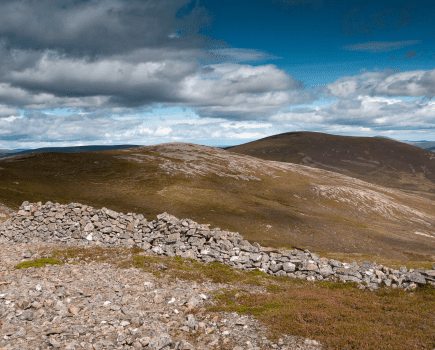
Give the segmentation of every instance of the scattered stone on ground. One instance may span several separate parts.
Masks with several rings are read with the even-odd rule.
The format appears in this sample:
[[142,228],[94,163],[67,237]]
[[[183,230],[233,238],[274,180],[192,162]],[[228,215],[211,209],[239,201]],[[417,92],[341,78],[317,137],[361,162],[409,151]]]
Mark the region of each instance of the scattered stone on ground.
[[[133,267],[121,271],[106,263],[96,262],[81,264],[46,265],[36,269],[32,267],[20,269],[8,268],[29,258],[29,249],[36,250],[47,247],[46,243],[26,243],[4,242],[0,244],[0,256],[2,264],[0,268],[0,350],[37,350],[60,349],[70,350],[87,349],[183,349],[298,349],[311,350],[322,349],[318,341],[290,336],[284,336],[274,344],[266,338],[267,328],[251,316],[242,316],[235,313],[214,313],[206,311],[207,306],[214,305],[213,291],[234,288],[228,285],[207,282],[201,283],[179,280],[175,283],[166,278],[161,279]],[[49,244],[50,249],[60,249],[62,245]]]

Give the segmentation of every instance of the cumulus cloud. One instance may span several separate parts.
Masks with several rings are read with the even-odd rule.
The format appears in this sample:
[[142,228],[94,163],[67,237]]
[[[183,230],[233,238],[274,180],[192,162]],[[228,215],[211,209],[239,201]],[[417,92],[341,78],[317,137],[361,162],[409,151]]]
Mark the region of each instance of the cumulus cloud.
[[16,118],[6,118],[0,119],[0,139],[4,141],[25,142],[39,142],[80,141],[82,140],[91,141],[104,139],[104,135],[114,134],[114,131],[121,132],[134,128],[140,124],[140,121],[117,121],[107,117],[96,117],[91,115],[81,114],[74,114],[61,116],[37,112],[32,112]]
[[[210,24],[210,18],[203,7],[195,6],[181,16],[176,16],[179,10],[193,2],[189,0],[179,0],[175,1],[167,0],[151,1],[131,0],[127,2],[120,0],[91,1],[45,0],[36,1],[26,0],[2,0],[0,4],[0,36],[5,37],[10,48],[41,50],[49,49],[64,53],[70,56],[81,57],[85,55],[92,57],[99,56],[109,56],[113,54],[127,52],[142,47],[155,48],[171,46],[180,48],[193,47],[203,47],[204,43],[213,44],[213,39],[197,34],[202,27]],[[175,31],[180,33],[175,40],[169,35]]]
[[284,71],[279,69],[274,65],[255,66],[231,64],[221,64],[219,65],[209,65],[209,71],[186,78],[182,83],[179,96],[188,101],[190,105],[197,106],[196,110],[199,115],[210,117],[222,117],[232,119],[251,119],[266,118],[286,104],[299,104],[313,101],[315,97],[313,93],[305,92],[303,83],[292,77]]
[[266,118],[274,113],[285,104],[305,103],[314,100],[314,95],[305,91],[302,83],[274,65],[252,66],[242,62],[257,62],[280,58],[261,51],[231,47],[222,40],[217,40],[199,34],[199,30],[211,23],[210,18],[198,1],[181,0],[173,1],[165,0],[131,1],[115,0],[102,1],[42,0],[37,2],[29,0],[4,0],[0,5],[0,102],[9,108],[19,107],[28,110],[65,107],[72,108],[84,108],[88,111],[118,107],[139,108],[161,104],[165,106],[188,106],[196,108],[201,117],[220,117],[244,119]]
[[4,105],[1,105],[0,103],[0,118],[6,116],[4,117],[9,117],[15,114],[19,114],[16,108],[10,108]]
[[409,132],[415,130],[426,130],[429,136],[435,126],[435,101],[428,101],[423,99],[419,99],[411,102],[406,102],[400,99],[394,99],[382,97],[374,97],[365,95],[354,98],[345,98],[335,101],[328,106],[318,106],[294,109],[281,112],[272,117],[271,121],[278,122],[289,127],[299,127],[304,130],[311,130],[320,129],[326,132],[333,131],[364,132],[369,133],[385,131],[399,131],[403,133]]
[[319,89],[328,97],[333,96],[343,98],[347,98],[351,96],[366,95],[372,96],[381,95],[394,97],[401,96],[406,96],[415,97],[424,96],[431,98],[435,96],[435,70],[417,70],[404,72],[400,72],[391,69],[387,69],[383,71],[373,72],[367,72],[354,76],[349,76],[343,77],[333,82],[327,84]]
[[[96,113],[78,113],[67,115],[57,115],[40,112],[30,112],[23,116],[0,118],[0,140],[9,144],[11,148],[54,146],[61,146],[75,144],[151,144],[181,140],[187,142],[200,143],[204,140],[212,144],[214,139],[217,145],[222,144],[223,140],[250,140],[257,137],[264,137],[277,133],[271,123],[245,122],[229,122],[223,119],[213,118],[201,118],[197,116],[183,120],[166,120],[164,115],[151,117],[141,115],[113,118],[107,115],[100,115]],[[5,148],[6,144],[0,143],[0,147]]]
[[20,71],[13,71],[5,74],[4,79],[10,84],[35,94],[46,93],[54,95],[58,97],[105,96],[114,103],[118,100],[120,105],[129,106],[161,102],[181,102],[174,98],[178,83],[186,76],[195,72],[199,64],[180,61],[169,61],[145,62],[134,64],[116,60],[117,61],[107,59],[91,62],[83,59],[61,58],[54,59],[45,54],[36,66]]
[[302,83],[274,65],[254,66],[230,63],[217,64],[200,67],[198,61],[165,60],[134,63],[117,59],[103,59],[98,61],[70,58],[64,58],[44,53],[37,65],[22,70],[5,73],[4,78],[8,83],[1,85],[4,98],[23,104],[30,102],[28,106],[36,107],[39,103],[43,108],[56,107],[70,103],[71,106],[91,107],[94,101],[94,107],[111,106],[136,107],[161,103],[193,106],[198,108],[198,113],[203,116],[207,116],[247,118],[266,117],[285,104],[305,103],[314,100],[314,95],[305,91]]

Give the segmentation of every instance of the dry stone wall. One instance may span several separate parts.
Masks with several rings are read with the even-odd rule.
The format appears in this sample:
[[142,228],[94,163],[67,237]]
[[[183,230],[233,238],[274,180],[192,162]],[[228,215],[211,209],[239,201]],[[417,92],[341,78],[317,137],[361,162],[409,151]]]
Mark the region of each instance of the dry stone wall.
[[10,219],[0,225],[0,242],[12,241],[21,243],[48,242],[81,243],[106,247],[124,246],[129,247],[137,246],[153,253],[172,257],[179,256],[207,263],[216,261],[238,269],[250,271],[256,269],[276,276],[306,279],[310,281],[322,280],[352,282],[356,282],[361,289],[368,288],[375,290],[383,286],[413,290],[419,285],[430,284],[435,285],[435,264],[432,270],[414,270],[403,267],[397,270],[370,262],[348,264],[332,259],[323,258],[307,250],[279,250],[260,246],[258,243],[251,244],[238,233],[226,231],[199,224],[190,219],[179,219],[172,215],[165,213],[157,215],[155,220],[149,221],[141,214],[129,213],[125,215],[106,208],[98,209],[77,203],[71,203],[67,205],[56,204],[49,202],[45,204],[24,202],[17,213],[13,213]]

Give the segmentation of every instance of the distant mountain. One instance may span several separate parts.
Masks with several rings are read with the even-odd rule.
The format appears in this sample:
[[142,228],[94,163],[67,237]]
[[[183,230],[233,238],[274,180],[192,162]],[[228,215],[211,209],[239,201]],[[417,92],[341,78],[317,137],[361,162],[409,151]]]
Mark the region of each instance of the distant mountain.
[[23,151],[25,151],[28,149],[0,149],[0,154],[5,153],[15,153]]
[[418,147],[429,150],[435,150],[435,141],[402,141],[402,142]]
[[83,146],[61,147],[50,147],[34,149],[24,150],[0,150],[0,158],[23,154],[31,153],[50,152],[73,153],[80,152],[101,151],[122,149],[138,147],[138,145],[90,145],[88,146]]
[[435,154],[430,151],[402,142],[380,137],[362,137],[340,136],[314,132],[290,132],[269,137],[226,149],[232,152],[254,156],[262,159],[306,165],[312,167],[333,171],[366,181],[384,186],[420,192],[435,198]]

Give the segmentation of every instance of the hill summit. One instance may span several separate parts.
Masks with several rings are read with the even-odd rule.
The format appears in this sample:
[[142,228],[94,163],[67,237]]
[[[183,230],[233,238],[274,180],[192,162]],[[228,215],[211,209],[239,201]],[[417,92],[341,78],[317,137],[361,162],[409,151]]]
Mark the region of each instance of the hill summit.
[[435,153],[418,147],[386,138],[376,137],[363,137],[341,136],[315,132],[290,132],[272,136],[227,149],[232,152],[254,156],[262,159],[299,164],[340,173],[379,185],[412,191],[435,199]]

